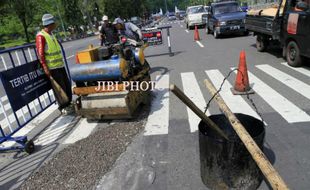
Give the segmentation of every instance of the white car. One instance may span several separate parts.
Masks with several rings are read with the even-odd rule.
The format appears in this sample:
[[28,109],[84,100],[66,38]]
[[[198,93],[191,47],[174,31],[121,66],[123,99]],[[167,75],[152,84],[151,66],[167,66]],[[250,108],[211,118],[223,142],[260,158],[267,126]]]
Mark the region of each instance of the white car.
[[191,6],[187,8],[186,12],[185,23],[187,28],[190,29],[196,25],[199,26],[203,25],[204,27],[206,24],[206,22],[204,18],[203,20],[203,16],[207,15],[207,11],[203,5],[199,5],[197,6]]

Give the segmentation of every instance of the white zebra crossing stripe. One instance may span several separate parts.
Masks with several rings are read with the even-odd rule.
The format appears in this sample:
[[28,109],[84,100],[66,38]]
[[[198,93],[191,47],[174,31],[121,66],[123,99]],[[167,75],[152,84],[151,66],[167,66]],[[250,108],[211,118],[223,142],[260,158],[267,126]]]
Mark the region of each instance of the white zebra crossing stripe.
[[75,128],[73,132],[68,136],[62,144],[72,144],[82,139],[86,138],[90,135],[97,125],[97,123],[89,123],[88,124],[87,119],[82,119],[79,123]]
[[287,64],[287,62],[283,62],[285,63],[280,63],[283,65],[298,72],[307,76],[310,77],[310,70],[303,68],[299,67],[301,68],[298,68],[292,67]]
[[272,77],[279,81],[285,85],[289,87],[303,96],[309,99],[310,99],[310,86],[307,84],[285,73],[279,70],[268,65],[257,65],[256,67],[258,68]]
[[[221,89],[220,94],[224,100],[231,110],[232,112],[237,113],[241,113],[249,115],[254,117],[260,120],[261,119],[259,116],[249,105],[241,96],[237,96],[233,95],[231,91],[232,85],[227,81],[223,84],[222,91]],[[217,89],[219,89],[224,79],[224,77],[219,70],[207,70],[209,71],[205,71],[209,78]]]
[[200,41],[196,41],[197,44],[202,48],[204,48],[204,46]]
[[255,76],[250,72],[248,72],[250,80],[250,81],[254,83],[253,88],[257,94],[258,94],[276,111],[289,123],[306,122],[310,121],[310,116],[287,99],[281,95],[269,86],[263,82]]
[[43,145],[41,146],[47,145],[56,141],[59,137],[68,127],[70,125],[74,118],[74,116],[65,116],[63,117],[59,117],[53,124],[49,126],[49,128],[40,135],[34,142],[37,145]]
[[161,76],[157,76],[156,79],[157,83],[156,84],[154,92],[155,98],[152,102],[152,104],[150,114],[148,117],[148,120],[145,127],[145,131],[144,135],[148,136],[151,135],[161,135],[168,134],[169,118],[169,75],[163,75]]
[[[196,79],[196,78],[193,72],[190,72],[186,73],[181,73],[181,77],[183,86],[183,90],[184,92],[193,102],[195,104],[203,111],[204,111],[206,104],[206,103],[201,91]],[[190,109],[187,106],[188,119],[190,127],[190,132],[192,133],[198,130],[198,125],[201,119]],[[207,111],[206,115],[210,116],[210,113],[211,112]]]

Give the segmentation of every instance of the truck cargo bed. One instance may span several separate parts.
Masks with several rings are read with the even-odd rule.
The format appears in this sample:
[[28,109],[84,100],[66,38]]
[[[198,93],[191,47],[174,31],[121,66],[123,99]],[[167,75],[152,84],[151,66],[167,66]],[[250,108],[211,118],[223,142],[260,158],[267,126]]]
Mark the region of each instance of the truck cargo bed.
[[281,20],[283,20],[279,17],[275,17],[256,15],[247,15],[246,20],[246,26],[247,30],[254,32],[255,36],[257,34],[264,34],[270,36],[274,39],[279,39],[280,32],[281,28]]

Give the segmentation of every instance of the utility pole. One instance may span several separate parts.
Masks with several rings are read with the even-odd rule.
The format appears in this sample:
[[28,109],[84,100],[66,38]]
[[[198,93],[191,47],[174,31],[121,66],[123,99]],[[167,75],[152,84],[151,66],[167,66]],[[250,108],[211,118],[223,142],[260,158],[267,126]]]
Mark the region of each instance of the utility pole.
[[165,0],[165,2],[166,14],[168,12],[167,1],[168,0]]

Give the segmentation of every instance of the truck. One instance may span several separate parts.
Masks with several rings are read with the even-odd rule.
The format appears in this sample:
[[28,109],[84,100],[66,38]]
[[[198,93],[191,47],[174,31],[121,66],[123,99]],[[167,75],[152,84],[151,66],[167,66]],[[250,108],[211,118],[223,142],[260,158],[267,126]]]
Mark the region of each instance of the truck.
[[246,28],[256,36],[256,46],[258,51],[261,52],[265,51],[270,45],[278,45],[282,50],[282,54],[290,66],[295,67],[302,66],[310,56],[310,0],[299,1],[295,0],[283,0],[278,4],[274,4],[268,8],[263,9],[249,10],[246,19]]
[[209,9],[208,20],[207,22],[206,33],[213,33],[214,37],[215,38],[219,38],[220,35],[226,34],[239,33],[243,33],[244,35],[248,35],[248,32],[245,27],[245,23],[246,13],[242,11],[237,1],[224,1],[222,2],[212,3]]

